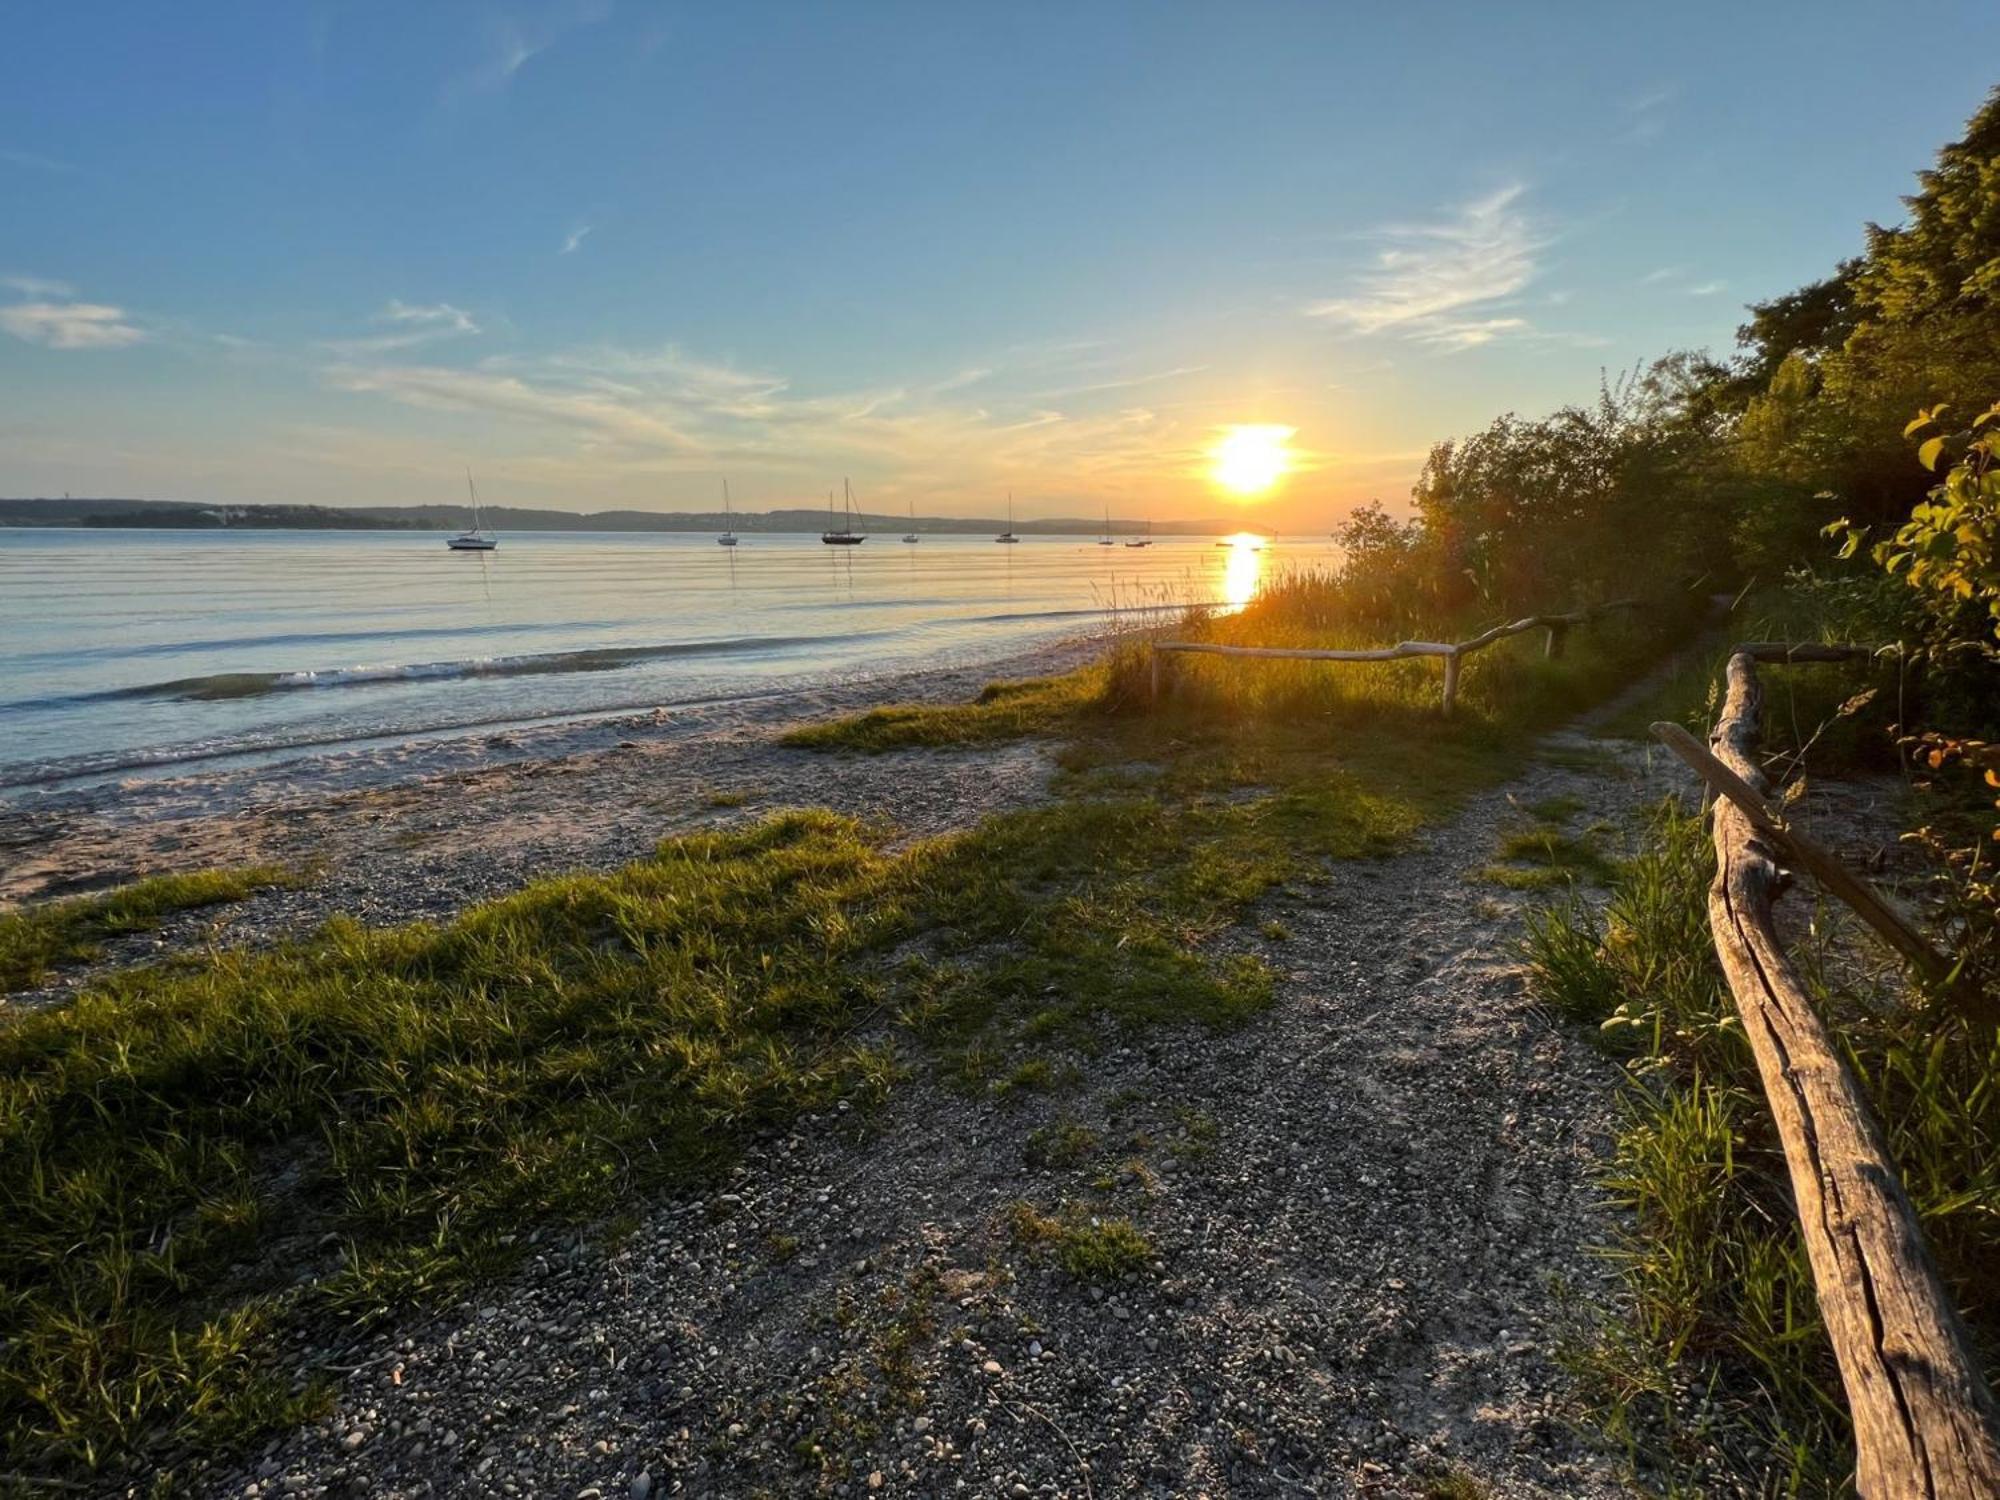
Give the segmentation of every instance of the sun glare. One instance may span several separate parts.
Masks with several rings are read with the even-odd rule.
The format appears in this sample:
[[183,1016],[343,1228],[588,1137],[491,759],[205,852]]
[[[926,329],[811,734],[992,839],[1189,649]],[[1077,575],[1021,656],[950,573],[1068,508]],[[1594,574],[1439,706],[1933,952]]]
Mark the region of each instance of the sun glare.
[[1218,485],[1236,495],[1249,496],[1266,492],[1290,470],[1292,457],[1286,445],[1297,430],[1286,425],[1235,425],[1228,429],[1213,451],[1212,478]]

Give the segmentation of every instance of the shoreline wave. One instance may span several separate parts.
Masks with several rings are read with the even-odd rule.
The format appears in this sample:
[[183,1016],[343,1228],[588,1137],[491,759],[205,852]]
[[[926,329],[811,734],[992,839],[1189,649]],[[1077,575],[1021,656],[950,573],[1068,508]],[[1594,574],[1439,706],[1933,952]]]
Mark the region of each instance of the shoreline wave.
[[[617,670],[651,661],[685,657],[746,654],[824,643],[827,638],[816,636],[770,636],[623,647],[595,647],[555,652],[446,660],[437,662],[369,665],[283,671],[219,672],[86,693],[0,703],[0,709],[52,708],[85,703],[151,700],[192,702],[240,700],[290,692],[364,686],[400,682],[553,675]],[[867,638],[864,633],[840,638],[847,640]]]

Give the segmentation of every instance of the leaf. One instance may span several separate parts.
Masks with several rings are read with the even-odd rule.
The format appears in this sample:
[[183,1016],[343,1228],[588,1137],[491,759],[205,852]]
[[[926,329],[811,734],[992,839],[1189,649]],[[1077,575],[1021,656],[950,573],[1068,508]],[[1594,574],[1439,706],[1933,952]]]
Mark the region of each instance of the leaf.
[[1935,471],[1938,459],[1943,449],[1945,440],[1941,437],[1932,437],[1919,446],[1917,456],[1919,461],[1927,469]]

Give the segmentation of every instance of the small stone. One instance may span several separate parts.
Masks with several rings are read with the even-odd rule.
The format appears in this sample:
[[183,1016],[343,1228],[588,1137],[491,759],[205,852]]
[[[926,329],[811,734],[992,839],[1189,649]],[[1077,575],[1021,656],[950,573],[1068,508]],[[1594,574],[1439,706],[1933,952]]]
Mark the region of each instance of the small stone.
[[1031,1342],[1028,1348],[1028,1354],[1031,1359],[1040,1359],[1043,1354],[1043,1347],[1038,1340]]
[[648,1500],[652,1490],[653,1481],[649,1471],[642,1470],[631,1482],[630,1489],[631,1500]]
[[983,1362],[982,1367],[983,1372],[990,1376],[998,1376],[1004,1373],[1003,1367],[997,1360],[988,1359]]
[[342,1440],[342,1446],[345,1451],[352,1452],[357,1450],[366,1442],[368,1435],[366,1429],[358,1427],[349,1431]]
[[867,1484],[870,1491],[878,1491],[882,1489],[885,1481],[881,1471],[877,1470],[871,1472],[868,1477]]

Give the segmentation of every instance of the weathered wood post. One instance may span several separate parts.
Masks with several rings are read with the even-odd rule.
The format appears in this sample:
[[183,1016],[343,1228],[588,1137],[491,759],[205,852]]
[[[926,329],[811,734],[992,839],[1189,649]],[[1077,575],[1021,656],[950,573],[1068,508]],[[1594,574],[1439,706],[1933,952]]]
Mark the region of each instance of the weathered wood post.
[[1162,651],[1157,643],[1151,643],[1149,647],[1149,704],[1157,705],[1160,698],[1162,682]]
[[1444,674],[1442,694],[1442,711],[1444,716],[1449,717],[1454,713],[1456,702],[1462,658],[1459,650],[1455,647],[1444,656]]
[[1544,656],[1546,660],[1556,660],[1561,658],[1564,652],[1567,624],[1562,622],[1550,622],[1547,627]]
[[[1857,1450],[1856,1488],[1863,1500],[1977,1500],[2000,1495],[2000,1419],[1961,1320],[1943,1285],[1872,1111],[1778,939],[1770,907],[1786,881],[1766,831],[1730,796],[1714,804],[1713,837],[1719,867],[1708,897],[1712,934],[1781,1140],[1817,1298],[1848,1398]],[[1762,708],[1753,647],[1736,651],[1727,664],[1727,697],[1710,742],[1714,754],[1761,799],[1768,787],[1755,756]]]

